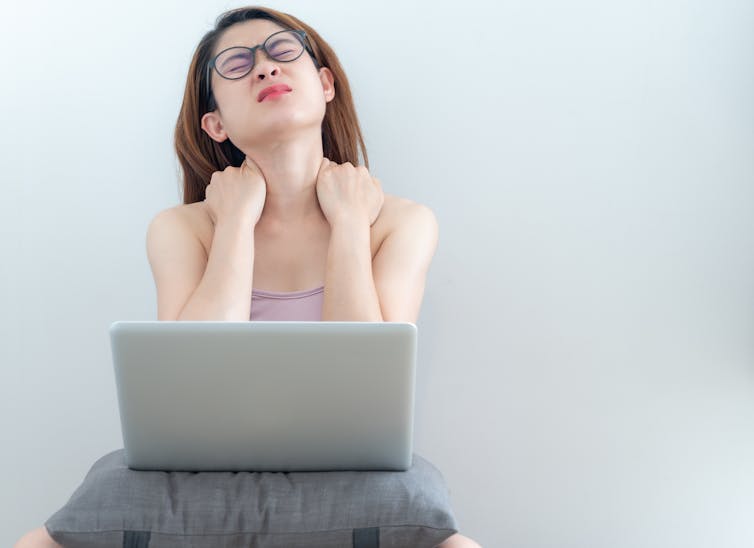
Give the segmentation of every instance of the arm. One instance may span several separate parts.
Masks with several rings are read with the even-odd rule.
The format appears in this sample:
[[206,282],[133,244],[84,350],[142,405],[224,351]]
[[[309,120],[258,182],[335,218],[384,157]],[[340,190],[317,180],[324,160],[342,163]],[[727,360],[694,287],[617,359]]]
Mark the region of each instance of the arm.
[[158,304],[158,320],[193,320],[248,321],[250,316],[254,247],[254,223],[250,221],[235,220],[221,221],[216,225],[209,258],[201,243],[188,224],[175,210],[170,209],[159,213],[150,223],[147,234],[147,254],[156,284]]
[[365,221],[351,220],[346,222],[336,223],[332,226],[328,251],[322,317],[322,321],[383,321],[372,272],[372,261],[370,245],[370,225]]
[[339,164],[324,158],[317,176],[317,196],[322,210],[331,226],[331,230],[326,269],[322,319],[332,321],[403,321],[415,323],[422,301],[426,274],[437,245],[437,223],[433,212],[425,206],[406,200],[400,200],[390,207],[384,222],[389,229],[374,259],[371,258],[370,228],[383,211],[384,197],[379,180],[371,176],[365,166],[354,166],[349,162]]
[[328,255],[322,320],[339,321],[401,321],[415,323],[418,317],[424,292],[426,276],[438,243],[438,227],[435,215],[430,208],[411,202],[400,205],[400,210],[395,212],[396,224],[383,242],[373,261],[371,257],[368,226],[364,223],[333,225]]
[[424,293],[426,276],[438,243],[438,223],[432,210],[426,206],[412,202],[403,205],[397,215],[398,221],[395,227],[385,239],[376,255],[372,266],[375,285],[378,295],[384,321],[397,321],[415,323],[418,318]]

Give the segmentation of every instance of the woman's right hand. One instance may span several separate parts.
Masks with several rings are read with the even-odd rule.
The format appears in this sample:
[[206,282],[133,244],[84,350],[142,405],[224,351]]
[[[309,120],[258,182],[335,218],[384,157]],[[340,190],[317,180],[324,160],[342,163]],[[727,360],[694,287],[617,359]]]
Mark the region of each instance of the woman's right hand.
[[210,182],[205,191],[205,205],[214,225],[223,220],[251,220],[255,226],[261,215],[266,197],[266,182],[262,173],[257,165],[250,157],[246,156],[244,161],[240,167],[228,166],[221,171],[216,171],[212,174]]

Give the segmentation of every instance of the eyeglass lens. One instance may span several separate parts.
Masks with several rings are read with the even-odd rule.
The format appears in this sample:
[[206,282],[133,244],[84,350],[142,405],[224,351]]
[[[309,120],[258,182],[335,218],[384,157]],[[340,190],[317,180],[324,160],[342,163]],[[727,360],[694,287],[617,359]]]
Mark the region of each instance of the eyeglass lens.
[[[254,62],[254,56],[249,49],[241,47],[233,47],[221,53],[215,61],[215,66],[222,76],[233,79],[242,77],[250,71]],[[273,59],[284,62],[295,60],[303,51],[304,45],[298,35],[293,32],[284,31],[275,34],[270,37],[264,46],[268,53]]]

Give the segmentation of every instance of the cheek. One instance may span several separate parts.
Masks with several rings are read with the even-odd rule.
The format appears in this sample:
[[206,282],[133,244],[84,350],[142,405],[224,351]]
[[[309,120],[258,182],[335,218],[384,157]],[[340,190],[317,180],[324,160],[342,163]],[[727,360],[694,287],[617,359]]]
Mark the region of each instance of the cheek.
[[224,124],[227,129],[239,124],[240,120],[249,118],[257,107],[257,102],[248,86],[244,86],[243,82],[239,81],[236,85],[220,85],[218,89],[214,91],[214,97],[223,118]]
[[305,112],[315,116],[324,116],[327,104],[327,99],[320,82],[315,76],[313,79],[308,79],[301,81],[296,91],[298,95],[296,99],[297,103],[300,107],[302,113]]
[[224,81],[217,83],[214,89],[214,96],[218,104],[225,107],[227,109],[236,105],[239,101],[243,86],[240,82]]

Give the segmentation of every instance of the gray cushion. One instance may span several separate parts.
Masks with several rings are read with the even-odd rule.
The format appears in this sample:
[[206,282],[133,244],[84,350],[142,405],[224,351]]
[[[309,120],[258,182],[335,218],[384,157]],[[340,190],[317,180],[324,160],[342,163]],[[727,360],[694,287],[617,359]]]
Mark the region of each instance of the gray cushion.
[[125,463],[123,448],[103,456],[95,463],[67,503],[45,523],[52,538],[66,547],[131,547],[135,548],[184,547],[323,547],[385,548],[390,547],[432,548],[456,532],[457,525],[449,504],[449,494],[442,475],[431,463],[414,453],[411,467],[405,471],[251,472],[171,472],[130,470]]

